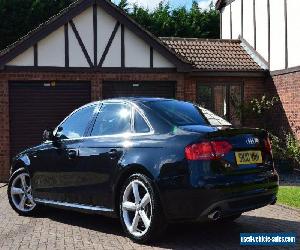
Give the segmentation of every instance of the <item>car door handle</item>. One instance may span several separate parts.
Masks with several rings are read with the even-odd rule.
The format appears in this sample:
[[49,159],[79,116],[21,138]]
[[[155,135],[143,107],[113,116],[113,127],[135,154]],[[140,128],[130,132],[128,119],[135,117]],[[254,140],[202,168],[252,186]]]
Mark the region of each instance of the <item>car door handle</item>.
[[119,154],[119,152],[115,149],[111,149],[108,153],[110,158],[113,159],[117,158]]
[[77,157],[77,151],[75,150],[68,150],[67,154],[68,154],[69,159],[73,159]]

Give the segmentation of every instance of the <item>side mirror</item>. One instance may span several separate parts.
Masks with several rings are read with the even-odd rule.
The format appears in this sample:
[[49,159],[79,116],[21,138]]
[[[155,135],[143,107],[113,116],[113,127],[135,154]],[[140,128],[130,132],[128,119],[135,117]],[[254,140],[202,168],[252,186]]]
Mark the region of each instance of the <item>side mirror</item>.
[[43,141],[53,141],[54,139],[53,130],[50,129],[46,129],[43,133]]

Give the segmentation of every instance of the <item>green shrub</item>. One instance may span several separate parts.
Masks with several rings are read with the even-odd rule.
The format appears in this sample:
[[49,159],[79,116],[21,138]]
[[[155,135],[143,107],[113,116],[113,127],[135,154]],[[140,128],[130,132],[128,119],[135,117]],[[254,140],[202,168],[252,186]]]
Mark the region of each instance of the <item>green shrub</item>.
[[272,143],[273,157],[274,155],[275,164],[279,170],[279,171],[284,172],[291,171],[295,168],[300,166],[300,144],[294,134],[290,133],[284,133],[284,137],[282,139],[274,135],[270,135]]

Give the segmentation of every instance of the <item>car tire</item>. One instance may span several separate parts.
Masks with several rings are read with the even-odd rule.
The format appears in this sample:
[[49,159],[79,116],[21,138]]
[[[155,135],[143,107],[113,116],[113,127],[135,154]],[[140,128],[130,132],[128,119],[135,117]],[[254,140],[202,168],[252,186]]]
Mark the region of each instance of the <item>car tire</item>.
[[20,169],[15,172],[14,172],[10,178],[7,191],[8,197],[9,202],[11,206],[19,215],[24,216],[30,216],[35,215],[38,209],[38,205],[34,202],[32,195],[31,181],[28,172],[24,169]]
[[120,199],[120,217],[123,228],[129,238],[138,243],[147,243],[153,241],[162,235],[167,226],[167,222],[163,213],[158,193],[157,193],[151,180],[146,176],[142,174],[132,174],[125,182],[121,190]]

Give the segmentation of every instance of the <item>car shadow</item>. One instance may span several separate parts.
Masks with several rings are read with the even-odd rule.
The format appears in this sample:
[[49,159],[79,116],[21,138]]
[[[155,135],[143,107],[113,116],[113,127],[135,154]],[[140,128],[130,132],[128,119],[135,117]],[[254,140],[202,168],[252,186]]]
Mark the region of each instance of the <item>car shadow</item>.
[[[256,217],[254,216],[244,215],[235,221],[235,222],[223,224],[219,223],[208,223],[190,224],[192,223],[171,224],[161,238],[156,243],[150,244],[148,246],[172,249],[181,249],[185,248],[190,249],[240,249],[239,240],[240,233],[255,233],[296,232],[299,237],[300,235],[300,222],[286,220],[282,220],[274,218]],[[78,212],[68,211],[52,208],[43,208],[39,216],[39,217],[52,219],[51,220],[66,224],[100,232],[107,234],[111,234],[126,237],[122,230],[121,224],[119,220],[98,215],[83,214]],[[297,241],[296,249],[300,249],[299,241]],[[246,246],[241,249],[248,249]]]
[[117,219],[94,214],[90,214],[82,213],[74,211],[66,210],[50,207],[42,207],[38,214],[34,217],[47,218],[54,221],[69,225],[74,226],[85,228],[91,230],[102,232],[107,233],[105,234],[123,235],[122,227],[120,221]]
[[[218,223],[187,224],[175,225],[169,228],[161,242],[155,246],[174,249],[180,249],[182,248],[177,246],[183,245],[188,248],[194,248],[213,249],[217,248],[224,249],[239,249],[237,248],[248,249],[244,247],[240,247],[240,233],[262,233],[295,232],[300,236],[300,222],[270,218],[259,217],[244,215],[234,222],[224,224]],[[253,249],[253,247],[249,247],[249,249]],[[278,247],[278,249],[282,249],[282,247]],[[297,249],[300,249],[298,244]]]

